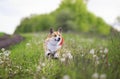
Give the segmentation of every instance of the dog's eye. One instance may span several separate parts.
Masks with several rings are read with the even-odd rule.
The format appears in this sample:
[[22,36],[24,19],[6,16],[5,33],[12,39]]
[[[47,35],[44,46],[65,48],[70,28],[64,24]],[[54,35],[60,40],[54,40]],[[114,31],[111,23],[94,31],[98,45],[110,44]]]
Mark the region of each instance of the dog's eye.
[[54,35],[55,38],[57,35]]

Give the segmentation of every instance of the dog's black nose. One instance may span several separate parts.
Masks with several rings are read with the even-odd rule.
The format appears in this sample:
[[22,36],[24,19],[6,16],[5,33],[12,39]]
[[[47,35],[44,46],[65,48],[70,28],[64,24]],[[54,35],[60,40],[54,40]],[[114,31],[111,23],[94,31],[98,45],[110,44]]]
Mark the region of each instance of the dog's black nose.
[[58,38],[58,41],[60,41],[60,38]]

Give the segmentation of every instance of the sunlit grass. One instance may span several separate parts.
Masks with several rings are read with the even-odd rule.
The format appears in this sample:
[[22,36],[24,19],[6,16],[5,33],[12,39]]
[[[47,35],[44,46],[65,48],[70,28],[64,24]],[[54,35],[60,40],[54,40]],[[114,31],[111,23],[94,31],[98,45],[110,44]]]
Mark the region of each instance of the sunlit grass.
[[110,73],[109,71],[115,71],[111,69],[108,69],[111,67],[111,63],[107,62],[107,60],[106,55],[107,55],[109,51],[108,45],[108,41],[109,40],[96,37],[86,37],[79,34],[63,34],[63,35],[65,42],[63,47],[61,50],[61,56],[58,60],[54,59],[49,59],[45,58],[44,53],[43,46],[43,42],[46,36],[46,33],[39,33],[37,34],[23,34],[21,35],[25,37],[25,40],[19,44],[11,47],[10,48],[9,50],[11,52],[8,57],[8,58],[7,62],[4,57],[6,57],[4,53],[5,51],[9,51],[7,50],[3,50],[2,48],[0,55],[0,62],[3,61],[0,65],[0,78],[4,79],[8,78],[15,79],[106,79],[111,77],[112,76],[112,72]]

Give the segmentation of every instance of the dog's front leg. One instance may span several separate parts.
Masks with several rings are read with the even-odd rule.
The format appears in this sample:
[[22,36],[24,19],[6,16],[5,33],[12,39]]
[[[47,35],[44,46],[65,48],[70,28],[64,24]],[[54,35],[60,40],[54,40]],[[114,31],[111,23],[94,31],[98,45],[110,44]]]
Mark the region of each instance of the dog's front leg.
[[45,55],[47,57],[52,53],[48,50],[46,50]]
[[60,56],[60,50],[59,50],[57,51],[56,51],[55,55],[54,53],[54,58],[59,58]]

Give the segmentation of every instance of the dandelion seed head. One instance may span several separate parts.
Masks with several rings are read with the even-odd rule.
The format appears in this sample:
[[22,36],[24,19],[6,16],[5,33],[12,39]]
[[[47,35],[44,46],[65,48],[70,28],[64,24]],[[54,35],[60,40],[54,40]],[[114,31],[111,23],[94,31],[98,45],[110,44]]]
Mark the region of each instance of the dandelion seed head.
[[7,66],[10,67],[11,65],[11,63],[8,63]]
[[5,48],[2,48],[1,51],[4,52],[5,50]]
[[103,53],[102,57],[105,58],[105,55]]
[[14,74],[18,73],[16,72],[18,71],[14,71]]
[[98,65],[100,63],[97,59],[97,61],[95,61],[95,64]]
[[100,50],[100,53],[103,53],[103,50]]
[[109,64],[108,62],[108,66],[111,66],[110,62]]
[[106,47],[104,50],[105,55],[106,54],[108,53],[108,49]]
[[100,58],[96,55],[95,59],[96,57],[96,61],[100,60],[98,59]]
[[0,60],[0,65],[4,63],[4,61]]
[[17,66],[13,66],[17,68],[19,67]]
[[73,59],[73,57],[71,53],[71,51],[65,49],[65,53],[63,54],[62,55],[63,58]]
[[60,58],[61,63],[62,62],[65,62],[66,59],[64,58]]
[[6,56],[9,56],[11,52],[7,50],[2,53]]
[[8,57],[4,60],[9,61],[10,59]]
[[46,79],[43,75],[42,79]]
[[26,69],[27,72],[29,72],[29,69]]
[[106,74],[101,74],[100,77],[100,79],[106,79]]
[[38,65],[36,70],[39,71],[41,70],[41,67],[39,66]]
[[66,54],[62,54],[62,57],[66,57]]
[[93,50],[92,48],[90,51],[90,54],[94,54],[95,52],[94,48]]
[[26,43],[26,46],[30,46],[30,43]]
[[73,55],[72,57],[71,53],[67,53],[67,55],[69,59],[73,59]]
[[12,71],[12,68],[9,68],[9,71]]
[[65,75],[64,74],[63,79],[70,79],[70,76],[69,75]]
[[94,73],[92,76],[92,79],[98,79],[99,78],[99,74],[98,73]]
[[41,63],[41,65],[43,68],[46,64],[45,63]]
[[96,58],[97,56],[98,55],[93,55],[93,58]]
[[85,54],[80,55],[83,57],[84,55]]

